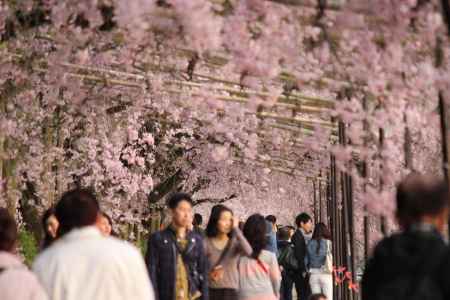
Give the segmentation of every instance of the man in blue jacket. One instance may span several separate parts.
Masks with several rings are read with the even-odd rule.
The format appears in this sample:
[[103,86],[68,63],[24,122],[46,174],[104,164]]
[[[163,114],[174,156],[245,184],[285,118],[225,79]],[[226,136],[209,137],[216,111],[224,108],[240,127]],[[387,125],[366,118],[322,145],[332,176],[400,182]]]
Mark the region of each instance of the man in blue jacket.
[[208,276],[207,261],[204,249],[202,237],[197,233],[190,230],[192,219],[192,207],[193,203],[190,195],[183,193],[177,193],[168,198],[168,205],[172,214],[172,223],[164,230],[155,233],[149,238],[146,260],[151,280],[155,290],[155,299],[160,300],[208,300]]

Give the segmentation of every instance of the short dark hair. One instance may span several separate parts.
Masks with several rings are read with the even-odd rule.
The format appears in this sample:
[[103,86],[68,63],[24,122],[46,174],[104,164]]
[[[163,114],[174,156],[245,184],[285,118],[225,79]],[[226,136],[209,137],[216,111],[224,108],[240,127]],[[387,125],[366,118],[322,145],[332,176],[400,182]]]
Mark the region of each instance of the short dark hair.
[[273,224],[276,224],[277,219],[276,218],[274,215],[267,215],[265,219],[269,222]]
[[193,206],[193,202],[192,198],[189,194],[180,192],[176,192],[178,193],[175,193],[170,196],[167,201],[167,205],[170,209],[174,209],[178,206],[181,201],[187,201],[192,206]]
[[397,186],[396,201],[397,208],[396,213],[398,219],[402,226],[408,226],[415,222],[420,221],[420,218],[427,215],[432,216],[439,214],[444,209],[449,206],[449,189],[447,181],[431,177],[427,177],[418,173],[411,173]]
[[99,211],[99,204],[95,196],[91,190],[77,188],[64,193],[60,200],[55,207],[55,215],[60,224],[58,230],[58,236],[61,236],[67,233],[73,229],[92,225],[96,222]]
[[193,225],[195,226],[199,226],[203,223],[203,219],[202,215],[198,214],[200,213],[195,213],[193,219]]
[[319,294],[314,294],[309,297],[308,300],[319,300],[324,299],[331,300],[333,299],[327,299],[326,295],[321,293],[317,293]]
[[225,206],[220,204],[216,205],[212,208],[211,213],[206,229],[206,236],[209,237],[213,237],[217,236],[218,232],[217,225],[221,215],[223,212],[227,211],[233,214],[232,210]]
[[11,215],[6,208],[0,208],[0,251],[11,252],[13,249],[17,240],[18,236],[17,228],[16,223],[14,219]]
[[267,243],[267,239],[266,234],[267,223],[265,219],[262,215],[258,214],[254,214],[249,217],[246,222],[244,226],[243,233],[245,237],[249,243],[252,247],[253,251],[251,257],[257,260],[262,250],[266,247]]
[[310,221],[312,221],[312,218],[306,213],[303,213],[299,214],[296,218],[295,222],[298,228],[299,227],[300,227],[301,222],[302,223],[304,224]]
[[286,226],[281,228],[280,229],[278,232],[278,236],[279,240],[284,241],[285,241],[289,240],[290,236],[289,230],[291,230]]

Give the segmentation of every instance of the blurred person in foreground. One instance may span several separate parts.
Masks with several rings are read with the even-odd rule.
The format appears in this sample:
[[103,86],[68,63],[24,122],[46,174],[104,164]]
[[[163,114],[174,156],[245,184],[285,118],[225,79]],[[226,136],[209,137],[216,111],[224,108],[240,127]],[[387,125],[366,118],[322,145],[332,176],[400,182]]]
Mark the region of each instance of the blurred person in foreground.
[[448,248],[442,237],[449,218],[449,192],[448,185],[445,181],[434,178],[412,173],[403,180],[397,187],[396,202],[396,215],[401,231],[383,239],[375,248],[373,256],[367,264],[362,281],[362,300],[437,300],[450,299],[448,292],[450,284],[449,279],[450,271],[448,261]]
[[14,253],[15,253],[18,235],[16,224],[14,219],[5,208],[0,208],[0,300],[44,300],[48,299],[45,291],[34,274],[27,269],[27,268]]
[[98,228],[101,221],[99,205],[95,197],[90,191],[82,189],[75,189],[65,193],[55,207],[55,215],[59,221],[58,238],[52,245],[39,255],[33,265],[33,269],[47,292],[50,300],[104,300],[127,299],[154,299],[152,288],[141,253],[134,247],[125,242],[112,237],[103,236]]
[[310,300],[334,300],[332,299],[328,299],[325,294],[317,293],[319,294],[313,294],[307,299]]
[[167,204],[171,212],[171,224],[166,228],[151,235],[148,242],[148,250],[146,256],[146,261],[148,269],[153,285],[155,289],[156,299],[161,300],[208,300],[208,265],[202,236],[191,229],[193,218],[192,210],[193,202],[190,195],[183,193],[175,193],[169,197]]

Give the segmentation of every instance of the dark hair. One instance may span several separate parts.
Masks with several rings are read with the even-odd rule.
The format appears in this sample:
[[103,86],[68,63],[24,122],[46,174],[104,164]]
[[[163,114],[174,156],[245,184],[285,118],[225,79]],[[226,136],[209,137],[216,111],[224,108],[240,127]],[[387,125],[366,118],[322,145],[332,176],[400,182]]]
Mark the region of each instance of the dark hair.
[[289,231],[290,229],[286,226],[287,227],[282,227],[278,232],[278,239],[282,241],[286,241],[289,240],[290,236]]
[[200,226],[203,222],[203,218],[200,214],[196,213],[195,212],[193,219],[193,225],[196,226]]
[[243,231],[245,223],[246,222],[240,221],[239,222],[238,226],[241,231]]
[[117,237],[118,236],[114,230],[113,228],[113,224],[112,219],[108,214],[103,211],[100,211],[100,214],[107,219],[111,227],[111,231],[110,235],[114,237]]
[[265,219],[271,223],[274,224],[276,224],[277,219],[276,218],[274,215],[267,215]]
[[96,221],[99,211],[99,205],[94,194],[89,189],[75,189],[64,193],[60,200],[55,207],[55,215],[60,224],[58,231],[58,236],[61,236],[76,228],[93,225]]
[[262,251],[266,246],[267,242],[266,234],[267,228],[267,223],[265,219],[262,215],[258,214],[252,214],[247,220],[244,226],[243,233],[250,245],[252,246],[253,252],[251,256],[252,258],[257,259]]
[[175,209],[178,206],[181,201],[187,201],[192,206],[193,206],[193,202],[192,198],[189,194],[185,193],[178,192],[173,194],[168,198],[167,202],[167,206],[171,209]]
[[319,294],[314,294],[309,297],[308,300],[321,300],[322,298],[324,299],[331,300],[333,299],[327,299],[326,295],[325,295],[321,293],[317,293]]
[[312,218],[306,213],[302,213],[300,214],[296,217],[296,218],[295,222],[298,228],[299,226],[300,228],[301,223],[305,224],[306,223],[312,220]]
[[407,227],[418,221],[424,216],[434,216],[438,214],[444,209],[449,206],[449,190],[448,183],[444,180],[430,177],[426,177],[417,173],[410,173],[397,187],[396,201],[397,209],[396,214],[400,224],[405,227]]
[[218,233],[217,224],[219,220],[222,213],[226,211],[231,212],[229,213],[233,214],[232,210],[227,207],[223,205],[219,204],[220,205],[216,205],[212,208],[211,213],[206,229],[206,236],[209,237],[213,237],[217,236]]
[[42,249],[44,249],[50,246],[55,239],[55,238],[50,235],[47,229],[47,222],[50,217],[54,215],[56,219],[55,212],[55,211],[54,207],[49,207],[44,213],[42,217],[42,227],[44,231],[44,238],[42,244]]
[[317,245],[316,252],[319,253],[321,242],[322,238],[323,239],[331,240],[331,234],[327,227],[324,223],[319,223],[315,225],[312,237],[312,239],[317,241]]
[[17,240],[18,236],[17,228],[16,223],[14,219],[11,215],[6,208],[0,208],[0,251],[11,252],[13,249]]

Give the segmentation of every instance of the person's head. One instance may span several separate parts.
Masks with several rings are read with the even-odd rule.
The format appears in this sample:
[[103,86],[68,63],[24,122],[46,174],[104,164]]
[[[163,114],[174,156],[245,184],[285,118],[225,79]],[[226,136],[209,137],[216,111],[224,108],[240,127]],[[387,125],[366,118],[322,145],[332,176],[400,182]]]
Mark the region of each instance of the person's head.
[[14,219],[10,214],[6,208],[0,208],[0,251],[10,252],[14,252],[18,235],[16,223]]
[[278,232],[278,239],[281,241],[286,241],[290,240],[290,235],[289,228],[287,227],[282,227]]
[[277,220],[275,216],[273,215],[267,215],[265,219],[272,224],[273,229],[276,233],[277,229],[276,222]]
[[326,295],[320,293],[318,294],[314,294],[312,295],[307,299],[312,300],[327,300],[327,299]]
[[102,212],[100,212],[96,224],[101,233],[105,236],[109,236],[112,235],[112,219],[106,213]]
[[186,193],[175,193],[170,196],[167,202],[167,205],[171,211],[172,217],[172,224],[178,227],[182,227],[189,228],[192,224],[192,213],[193,201],[190,195]]
[[233,228],[233,213],[230,209],[223,205],[219,204],[214,206],[211,211],[211,214],[207,225],[206,232],[207,237],[214,237],[220,234],[230,234]]
[[59,223],[55,215],[55,208],[51,207],[45,211],[42,218],[42,224],[45,234],[52,238],[53,239],[55,239],[57,235],[57,231],[59,226]]
[[298,228],[300,228],[307,233],[313,232],[312,231],[313,227],[312,218],[306,213],[300,213],[296,218],[296,222],[295,222]]
[[94,194],[90,190],[77,188],[64,193],[60,200],[55,207],[55,215],[59,222],[58,235],[59,237],[69,232],[74,229],[95,225],[99,216],[99,204]]
[[289,231],[289,239],[291,239],[295,232],[295,227],[291,226],[287,226],[287,227]]
[[319,223],[314,226],[313,236],[312,234],[312,239],[318,240],[323,239],[331,240],[331,234],[327,227],[324,223]]
[[253,251],[252,258],[257,259],[262,251],[266,246],[267,242],[266,233],[267,224],[265,219],[262,215],[258,214],[254,214],[249,217],[246,222],[243,229],[243,233],[245,237],[252,247]]
[[203,221],[203,219],[202,215],[201,215],[197,213],[195,215],[194,213],[193,224],[193,225],[198,227],[202,225]]
[[406,229],[413,224],[421,222],[430,223],[436,226],[438,230],[443,231],[448,220],[449,210],[449,190],[447,182],[444,180],[426,176],[416,173],[412,173],[405,178],[397,187],[396,202],[396,216],[401,227]]
[[51,207],[45,211],[42,218],[42,227],[44,231],[43,249],[47,247],[56,239],[59,225],[59,221],[57,219],[55,215],[55,208]]

